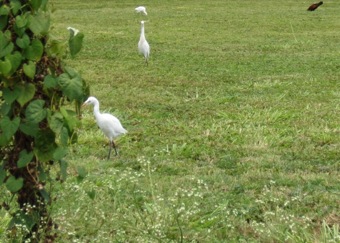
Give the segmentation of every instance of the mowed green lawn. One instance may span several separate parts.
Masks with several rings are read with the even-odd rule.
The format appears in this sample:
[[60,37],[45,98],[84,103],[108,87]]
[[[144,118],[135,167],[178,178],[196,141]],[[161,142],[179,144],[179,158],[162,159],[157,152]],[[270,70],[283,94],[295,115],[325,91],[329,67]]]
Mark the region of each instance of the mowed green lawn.
[[[215,0],[155,1],[53,0],[52,33],[66,40],[69,34],[66,28],[71,25],[85,34],[83,49],[77,57],[65,61],[80,72],[91,87],[91,94],[99,99],[102,110],[116,115],[129,133],[115,140],[120,154],[107,162],[108,140],[97,127],[92,112],[92,107],[84,108],[77,144],[73,145],[67,158],[69,165],[67,181],[52,191],[57,200],[51,209],[55,221],[59,226],[60,242],[339,242],[340,202],[339,164],[340,158],[340,69],[339,22],[340,4],[336,1],[327,1],[314,12],[305,11],[312,2],[289,0],[285,1],[263,0],[229,1]],[[147,67],[137,50],[141,20],[146,20],[145,27],[146,37],[151,47],[151,56]],[[148,16],[135,13],[133,9],[141,4],[147,7]],[[82,180],[77,174],[86,175]]]

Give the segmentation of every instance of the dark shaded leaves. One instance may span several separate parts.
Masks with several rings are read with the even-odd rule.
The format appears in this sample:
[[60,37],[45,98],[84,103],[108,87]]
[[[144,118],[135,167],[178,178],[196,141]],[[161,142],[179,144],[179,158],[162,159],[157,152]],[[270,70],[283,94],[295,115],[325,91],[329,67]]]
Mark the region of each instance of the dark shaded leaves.
[[50,129],[48,128],[43,130],[39,130],[36,136],[34,142],[35,146],[34,152],[40,161],[46,162],[52,160],[53,160],[53,155],[57,147],[57,145],[55,142],[55,133]]

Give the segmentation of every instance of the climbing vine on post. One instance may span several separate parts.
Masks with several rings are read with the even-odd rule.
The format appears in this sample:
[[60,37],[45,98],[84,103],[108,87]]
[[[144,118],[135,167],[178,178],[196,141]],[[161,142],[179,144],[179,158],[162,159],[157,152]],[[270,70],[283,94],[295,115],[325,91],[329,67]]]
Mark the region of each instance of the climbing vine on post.
[[62,62],[66,50],[74,56],[81,49],[83,33],[71,34],[69,40],[64,42],[52,38],[49,34],[51,20],[48,9],[48,0],[0,0],[0,186],[10,192],[12,196],[2,202],[0,206],[8,211],[13,219],[8,226],[13,238],[20,232],[23,239],[34,239],[34,242],[52,242],[56,236],[54,232],[55,225],[48,212],[48,207],[52,201],[50,190],[57,181],[65,180],[67,164],[64,159],[70,142],[75,142],[77,137],[75,131],[79,122],[75,111],[68,108],[74,102],[77,108],[88,94],[88,88],[79,74]]

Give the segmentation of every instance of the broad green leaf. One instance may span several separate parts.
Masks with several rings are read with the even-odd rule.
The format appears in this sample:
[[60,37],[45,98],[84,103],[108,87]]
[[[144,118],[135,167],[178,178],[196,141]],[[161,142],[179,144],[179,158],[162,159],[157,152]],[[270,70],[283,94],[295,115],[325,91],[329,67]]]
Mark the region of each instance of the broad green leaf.
[[21,131],[27,135],[34,137],[35,137],[39,130],[39,125],[38,123],[26,122],[22,122],[20,125],[20,131]]
[[9,112],[11,109],[11,105],[5,102],[3,102],[0,106],[0,113],[2,116],[6,116]]
[[67,155],[68,151],[68,149],[64,147],[58,147],[55,151],[53,155],[53,159],[57,161],[61,160],[62,159]]
[[17,36],[21,37],[22,36],[25,34],[27,29],[26,28],[26,27],[21,28],[17,27],[16,23],[14,26],[14,30]]
[[33,9],[37,11],[40,7],[42,3],[42,0],[30,0],[30,3]]
[[15,22],[15,26],[19,29],[26,27],[26,26],[28,22],[27,18],[25,17],[27,16],[18,15],[17,17],[16,15]]
[[64,119],[62,114],[58,112],[57,112],[53,114],[48,120],[50,128],[57,134],[59,134],[64,125]]
[[0,147],[2,147],[8,145],[10,141],[10,139],[7,139],[2,133],[0,129]]
[[8,41],[12,41],[12,32],[9,30],[5,30],[7,31],[3,32],[4,36]]
[[40,7],[40,10],[47,11],[48,9],[47,10],[48,0],[42,0],[42,3]]
[[55,78],[51,75],[47,75],[46,77],[45,75],[43,86],[44,84],[44,89],[46,89],[55,88],[57,85],[57,79]]
[[8,31],[4,31],[6,32],[0,32],[0,58],[2,58],[7,55],[11,53],[13,51],[14,45],[11,41],[11,33]]
[[6,183],[5,184],[8,190],[13,193],[18,191],[22,188],[23,184],[23,178],[21,178],[21,177],[17,179],[13,176],[10,176],[6,181]]
[[80,76],[77,71],[70,67],[65,67],[64,69],[65,73],[66,73],[72,78],[79,76]]
[[36,35],[40,36],[41,35],[46,35],[48,32],[50,25],[50,16],[45,12],[39,12],[38,14],[34,15],[30,15],[28,18],[29,22],[28,26],[31,31]]
[[69,131],[73,131],[77,126],[79,123],[79,121],[76,117],[76,113],[74,111],[63,109],[65,108],[60,108],[60,112],[61,112],[65,120],[66,125],[67,125]]
[[9,14],[10,10],[10,8],[6,5],[2,5],[0,8],[0,16],[7,15]]
[[21,106],[22,107],[29,101],[33,98],[36,90],[35,85],[31,83],[25,83],[24,85],[18,86],[18,88],[20,91],[19,95],[17,99],[18,102]]
[[2,168],[4,167],[0,166],[0,185],[1,187],[4,182],[5,177],[6,179],[6,171]]
[[22,55],[17,51],[16,51],[12,54],[10,54],[6,56],[11,63],[11,72],[8,74],[11,75],[16,72],[19,67],[21,64],[22,59]]
[[5,88],[3,91],[3,96],[6,102],[6,103],[11,104],[16,100],[19,95],[20,91],[20,89],[16,87],[15,86],[14,90],[10,90],[9,88]]
[[21,7],[21,4],[19,0],[11,0],[10,2],[11,10],[12,8],[12,12],[15,16],[17,14]]
[[61,88],[63,93],[70,101],[77,100],[81,100],[83,96],[83,83],[82,79],[79,74],[78,74],[74,76],[70,76],[69,73],[62,73],[58,78],[58,83]]
[[44,108],[45,101],[43,100],[35,100],[31,102],[30,103],[27,107],[25,113],[26,118],[29,123],[38,123],[43,120],[46,116],[47,115],[47,111]]
[[23,49],[25,49],[29,46],[30,42],[29,36],[26,34],[24,34],[21,38],[17,38],[16,41],[17,46],[18,46]]
[[20,119],[19,117],[15,117],[12,121],[8,116],[6,116],[1,119],[0,124],[3,134],[6,138],[7,139],[9,139],[15,134],[19,127],[20,123]]
[[26,76],[32,79],[34,78],[36,71],[36,64],[34,62],[30,61],[29,62],[27,65],[26,62],[23,66],[23,70]]
[[18,168],[22,168],[24,167],[32,161],[34,155],[33,152],[29,152],[29,154],[26,149],[22,151],[19,154],[19,159],[17,163]]
[[34,152],[37,157],[40,161],[45,162],[52,160],[53,160],[53,155],[57,147],[57,145],[55,142],[55,134],[52,130],[48,129],[44,129],[46,130],[39,130],[37,134],[34,141],[34,148],[35,146]]
[[40,40],[36,39],[33,39],[31,43],[24,51],[24,56],[28,59],[32,61],[39,61],[43,53],[43,45]]
[[7,58],[6,57],[4,61],[1,61],[0,59],[0,74],[5,75],[3,76],[7,76],[10,72],[12,68],[12,66],[10,60]]
[[84,35],[83,33],[78,33],[78,34],[74,36],[70,36],[69,43],[69,47],[71,56],[73,57],[81,50],[83,41]]
[[53,39],[51,40],[50,40],[47,47],[47,51],[50,56],[54,56],[61,57],[64,55],[65,55],[66,50],[66,46],[65,42],[59,40]]

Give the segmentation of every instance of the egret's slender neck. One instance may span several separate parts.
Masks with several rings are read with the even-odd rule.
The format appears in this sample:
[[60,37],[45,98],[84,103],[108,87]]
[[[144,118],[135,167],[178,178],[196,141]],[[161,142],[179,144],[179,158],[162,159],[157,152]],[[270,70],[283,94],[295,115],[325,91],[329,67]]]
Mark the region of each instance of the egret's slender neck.
[[97,118],[100,114],[99,107],[99,103],[97,100],[94,104],[94,116]]
[[145,38],[144,25],[145,24],[141,24],[141,38]]

